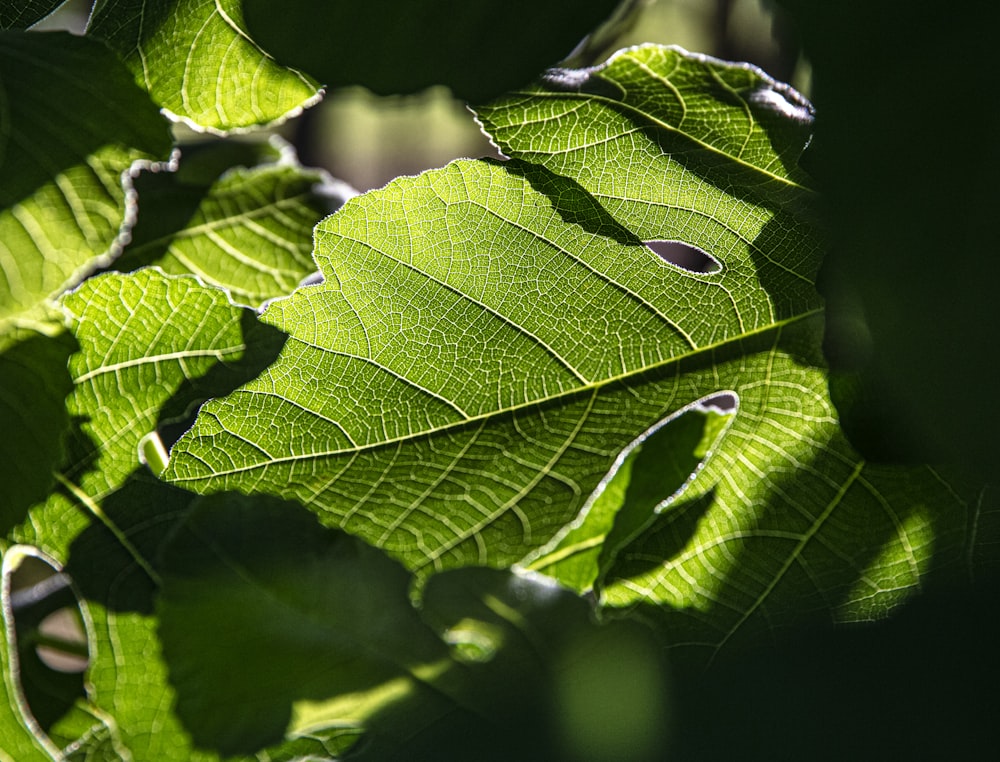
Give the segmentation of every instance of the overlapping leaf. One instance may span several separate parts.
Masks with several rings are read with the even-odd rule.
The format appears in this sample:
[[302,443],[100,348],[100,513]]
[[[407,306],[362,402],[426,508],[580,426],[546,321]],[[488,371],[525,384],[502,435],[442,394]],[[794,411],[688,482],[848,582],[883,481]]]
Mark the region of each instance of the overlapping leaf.
[[[152,618],[152,597],[159,576],[155,568],[158,551],[171,526],[179,520],[193,496],[159,483],[140,466],[139,443],[145,435],[193,413],[192,406],[254,374],[273,357],[281,337],[256,325],[251,312],[232,305],[222,291],[198,283],[193,277],[170,277],[158,270],[148,269],[129,275],[110,274],[90,279],[61,302],[72,317],[72,332],[80,348],[68,364],[74,387],[65,404],[73,423],[62,468],[56,477],[61,487],[8,532],[9,540],[34,546],[67,568],[88,600],[93,635],[87,705],[105,731],[98,741],[140,758],[195,760],[187,734],[169,710],[170,693]],[[151,735],[147,730],[155,723],[161,731]]]
[[[693,611],[698,638],[722,643],[752,618],[764,624],[790,610],[827,607],[851,618],[882,613],[907,594],[933,562],[961,558],[967,503],[934,474],[879,472],[860,462],[839,432],[820,355],[821,304],[813,285],[822,247],[806,179],[796,163],[809,137],[810,109],[800,96],[757,71],[654,46],[623,52],[599,70],[553,72],[536,88],[478,110],[503,151],[538,163],[459,162],[354,200],[317,229],[317,256],[327,282],[273,306],[264,318],[291,335],[280,360],[255,382],[207,407],[174,452],[168,477],[196,489],[270,493],[306,503],[328,524],[345,527],[422,571],[466,564],[508,565],[530,554],[572,520],[621,450],[656,422],[709,396],[731,391],[739,401],[733,420],[699,472],[660,519],[651,507],[645,532],[637,518],[595,574],[613,581],[607,603]],[[721,264],[717,272],[693,273],[664,262],[642,244],[671,239],[698,247]]]
[[[313,227],[348,196],[321,171],[302,168],[291,157],[276,163],[277,156],[258,166],[252,155],[248,166],[229,166],[235,147],[227,141],[184,150],[177,173],[148,174],[138,179],[136,185],[143,211],[134,230],[132,240],[114,267],[125,272],[152,263],[169,273],[198,275],[204,282],[227,290],[236,302],[256,306],[271,298],[288,295],[316,266],[311,256]],[[212,173],[213,164],[220,164],[228,171]]]
[[139,84],[146,88],[155,102],[191,125],[215,131],[227,131],[277,121],[319,100],[317,84],[298,72],[280,66],[247,35],[242,16],[241,0],[99,0],[91,17],[88,34],[105,40],[123,57]]
[[250,34],[281,62],[302,69],[330,86],[361,85],[379,94],[413,93],[435,85],[448,85],[462,99],[484,100],[531,81],[540,70],[561,60],[616,7],[616,0],[576,0],[571,7],[556,0],[369,0],[365,2],[327,2],[323,0],[285,0],[278,14],[270,0],[242,0]]
[[128,73],[111,52],[97,42],[62,33],[0,32],[0,291],[0,320],[26,311],[45,298],[59,292],[104,258],[117,252],[120,228],[133,211],[127,207],[123,176],[137,160],[167,160],[171,147],[170,129],[146,95],[129,80]]
[[[661,612],[690,609],[691,621],[671,618],[675,638],[683,639],[687,627],[705,644],[725,642],[751,617],[774,624],[788,612],[831,608],[839,618],[867,618],[881,615],[910,592],[932,563],[959,568],[977,538],[966,530],[995,510],[976,489],[959,489],[934,470],[882,469],[864,465],[842,437],[821,370],[819,326],[802,320],[818,301],[812,284],[822,242],[797,156],[809,138],[812,111],[800,95],[747,65],[736,66],[672,49],[646,47],[618,54],[608,65],[589,72],[554,71],[536,88],[479,109],[480,118],[502,150],[577,179],[622,224],[645,239],[676,239],[700,247],[721,261],[720,286],[749,275],[771,300],[776,326],[786,317],[801,324],[800,345],[784,363],[773,357],[755,387],[766,391],[767,401],[750,413],[748,390],[733,384],[741,409],[713,461],[616,568],[606,601],[616,605],[646,605]],[[605,549],[606,560],[620,549]]]
[[17,0],[16,2],[4,3],[0,8],[0,29],[26,29],[45,17],[66,1],[64,0]]

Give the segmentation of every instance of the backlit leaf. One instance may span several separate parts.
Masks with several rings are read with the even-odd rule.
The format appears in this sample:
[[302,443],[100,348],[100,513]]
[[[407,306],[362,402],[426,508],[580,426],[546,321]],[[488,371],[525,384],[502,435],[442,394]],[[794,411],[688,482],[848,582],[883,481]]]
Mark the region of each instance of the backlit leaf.
[[194,127],[221,132],[282,120],[319,100],[318,86],[310,78],[279,65],[248,36],[243,19],[241,0],[98,0],[86,33],[104,40],[123,57],[139,84],[145,88],[157,104]]
[[55,294],[119,252],[120,236],[134,220],[134,206],[127,202],[128,171],[138,161],[167,160],[172,145],[168,126],[144,93],[131,82],[126,70],[111,52],[97,42],[63,33],[1,32],[0,37],[0,321],[30,309],[41,300]]
[[[606,605],[690,613],[676,633],[718,647],[751,622],[767,628],[792,613],[819,609],[847,619],[877,617],[908,596],[933,565],[957,566],[975,540],[964,532],[978,497],[930,470],[896,471],[866,467],[841,436],[822,359],[822,303],[813,285],[824,245],[808,180],[796,163],[810,136],[811,109],[801,96],[749,66],[726,64],[673,49],[649,46],[623,52],[596,70],[551,72],[539,85],[477,110],[482,121],[511,162],[461,161],[355,199],[317,228],[316,256],[326,280],[270,307],[263,318],[291,336],[280,358],[259,379],[204,408],[193,430],[176,445],[167,475],[174,483],[207,492],[230,490],[271,494],[306,504],[328,525],[341,527],[392,553],[420,574],[464,564],[503,566],[528,558],[574,519],[623,449],[653,425],[708,397],[730,393],[738,401],[730,423],[693,479],[642,523],[631,517],[603,594]],[[643,241],[679,241],[704,252],[720,265],[710,272],[693,272],[662,260]]]

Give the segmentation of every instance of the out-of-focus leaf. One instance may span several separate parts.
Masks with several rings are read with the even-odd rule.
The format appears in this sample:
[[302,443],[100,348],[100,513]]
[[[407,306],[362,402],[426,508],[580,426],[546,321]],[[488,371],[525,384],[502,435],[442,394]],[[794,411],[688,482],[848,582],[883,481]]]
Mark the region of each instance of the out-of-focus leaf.
[[[486,753],[493,759],[579,760],[585,762],[634,761],[663,758],[672,732],[669,675],[661,644],[645,626],[630,622],[595,625],[590,604],[540,575],[523,576],[491,569],[476,568],[446,571],[429,579],[421,603],[425,618],[452,644],[456,658],[469,665],[481,703],[487,707],[498,737],[485,742],[471,733],[463,739],[456,722],[452,735],[466,742],[464,759]],[[517,726],[516,739],[502,730]]]
[[[949,460],[985,480],[995,480],[1000,444],[993,434],[1000,425],[1000,407],[994,404],[996,364],[991,352],[1000,315],[993,287],[1000,277],[993,212],[1000,158],[990,138],[1000,129],[1000,110],[991,105],[994,61],[990,7],[967,0],[950,5],[877,2],[818,3],[782,0],[798,30],[811,65],[818,113],[815,145],[809,150],[810,169],[822,184],[833,242],[820,285],[828,300],[826,353],[837,376],[834,396],[846,431],[860,451],[873,460],[917,462],[932,458]],[[843,40],[850,38],[851,55],[844,55]]]
[[[320,93],[314,81],[299,73],[279,65],[246,33],[241,0],[98,0],[90,19],[87,34],[104,40],[123,57],[139,84],[145,88],[156,103],[192,127],[221,132],[279,121],[318,101]],[[275,13],[283,15],[282,5],[271,5]]]
[[56,294],[120,251],[121,237],[134,220],[134,207],[127,201],[128,171],[136,161],[167,160],[172,146],[169,127],[145,94],[133,83],[119,60],[100,43],[63,33],[0,32],[0,321],[23,313],[45,298]]
[[223,755],[248,754],[281,741],[288,731],[300,734],[320,729],[325,715],[329,725],[346,727],[363,722],[384,703],[417,697],[432,714],[448,710],[427,683],[448,667],[448,648],[421,620],[408,601],[409,575],[384,555],[343,534],[321,528],[312,515],[293,504],[222,495],[201,501],[171,540],[162,562],[164,584],[158,608],[159,628],[172,683],[178,694],[177,712],[199,745],[218,749]]
[[571,4],[550,0],[368,0],[364,2],[323,2],[319,0],[287,0],[278,5],[267,0],[243,0],[247,26],[252,36],[279,61],[301,69],[330,86],[362,85],[380,94],[412,93],[440,83],[449,86],[458,96],[475,102],[491,98],[533,79],[538,72],[566,57],[617,5],[617,0],[579,0]]

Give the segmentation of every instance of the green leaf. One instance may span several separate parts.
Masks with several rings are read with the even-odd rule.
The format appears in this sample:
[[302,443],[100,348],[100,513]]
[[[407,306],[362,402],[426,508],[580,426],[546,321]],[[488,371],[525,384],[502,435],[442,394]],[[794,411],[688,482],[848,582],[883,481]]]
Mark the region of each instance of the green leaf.
[[282,337],[255,322],[251,311],[234,306],[223,293],[188,276],[169,276],[153,268],[127,275],[109,274],[91,278],[62,300],[80,349],[68,363],[74,387],[65,404],[73,422],[58,480],[59,488],[7,534],[11,541],[33,545],[65,567],[87,601],[92,639],[86,706],[107,729],[86,743],[113,747],[117,756],[132,754],[136,759],[197,759],[186,732],[169,710],[170,691],[155,632],[153,598],[160,577],[156,567],[160,548],[171,527],[182,519],[193,496],[156,481],[140,463],[139,444],[147,433],[160,431],[167,437],[172,422],[185,426],[197,405],[207,396],[222,394],[258,372],[277,353]]
[[323,529],[309,512],[277,501],[221,496],[201,501],[168,544],[163,561],[164,583],[158,606],[160,636],[177,696],[177,712],[198,745],[218,749],[223,755],[248,754],[283,740],[287,732],[300,735],[324,729],[324,723],[347,730],[365,721],[372,710],[394,700],[419,696],[425,712],[442,700],[425,684],[448,666],[448,649],[408,605],[409,574],[382,554],[342,534]]
[[82,349],[69,363],[76,387],[68,403],[69,412],[80,421],[72,459],[64,471],[64,478],[76,485],[93,501],[98,502],[124,482],[138,466],[139,441],[148,433],[191,414],[191,406],[220,391],[247,372],[240,362],[246,356],[258,369],[263,362],[257,355],[275,332],[255,330],[251,313],[228,302],[224,294],[189,277],[170,276],[152,267],[129,275],[108,274],[92,278],[61,301],[73,317],[75,335]]
[[64,0],[14,0],[0,6],[0,30],[7,29],[26,29],[47,16],[66,1]]
[[172,145],[168,125],[111,52],[97,42],[62,33],[1,32],[0,37],[0,249],[0,321],[22,313],[79,280],[81,276],[118,253],[124,235],[134,218],[134,207],[127,203],[130,170],[136,162],[167,159]]
[[645,434],[623,451],[607,479],[600,484],[581,513],[581,519],[568,525],[547,546],[521,561],[527,569],[538,571],[579,592],[590,592],[619,549],[633,539],[652,522],[659,508],[667,503],[682,488],[709,453],[716,440],[729,421],[730,416],[710,405],[697,404],[673,419]]
[[194,274],[208,284],[227,290],[236,302],[256,306],[269,299],[290,294],[303,278],[317,269],[312,257],[312,228],[337,205],[339,191],[322,171],[304,169],[292,160],[258,166],[237,167],[215,176],[210,170],[217,153],[223,161],[232,151],[229,143],[218,142],[191,152],[194,166],[188,171],[188,156],[182,156],[178,173],[143,174],[135,183],[143,211],[124,254],[115,262],[115,270],[127,271],[154,264],[171,274]]
[[98,0],[89,23],[87,34],[103,39],[123,57],[138,83],[146,89],[157,104],[193,127],[219,133],[283,120],[320,100],[316,82],[297,72],[279,65],[247,35],[240,0]]
[[[420,604],[425,617],[453,647],[457,658],[468,664],[479,704],[485,706],[500,738],[484,738],[468,733],[469,746],[453,758],[592,760],[621,760],[625,762],[664,758],[665,746],[672,732],[669,683],[662,645],[649,629],[634,622],[594,623],[590,604],[538,575],[525,575],[480,568],[450,570],[429,578]],[[461,731],[454,722],[447,739],[462,738]],[[504,728],[517,727],[515,740]]]
[[0,333],[0,417],[4,422],[4,434],[0,442],[0,492],[4,497],[0,515],[0,532],[20,523],[30,505],[44,499],[53,483],[52,471],[60,464],[63,456],[63,440],[71,422],[64,403],[72,388],[72,380],[66,366],[70,355],[77,349],[76,342],[65,330],[65,317],[50,307],[43,305],[16,322],[9,323],[6,330]]
[[244,0],[247,27],[255,40],[280,61],[303,70],[331,86],[362,85],[379,94],[412,93],[439,84],[448,85],[458,97],[474,101],[487,99],[530,81],[541,70],[565,58],[588,33],[617,6],[616,0],[576,0],[570,9],[565,3],[548,0],[371,0],[364,2],[324,2],[320,0],[285,0],[280,6],[266,0]]
[[[958,569],[975,549],[975,512],[993,510],[931,470],[895,471],[865,466],[839,432],[822,359],[822,303],[813,285],[823,247],[813,194],[796,162],[809,138],[811,111],[801,96],[752,69],[652,46],[622,52],[598,70],[553,72],[535,87],[478,111],[502,150],[546,165],[461,161],[352,200],[318,227],[316,257],[327,281],[271,306],[263,317],[290,335],[281,357],[258,380],[204,407],[194,427],[174,448],[167,477],[204,493],[226,490],[271,494],[307,504],[325,524],[343,528],[388,551],[420,574],[466,564],[506,566],[524,559],[574,519],[623,449],[658,422],[709,396],[730,392],[738,402],[732,421],[701,469],[652,524],[619,553],[603,596],[610,607],[642,605],[686,618],[680,634],[715,646],[796,613],[821,609],[852,620],[881,615],[906,598],[933,566]],[[721,265],[715,272],[692,272],[661,260],[642,241],[679,241],[702,250]]]
[[[582,702],[607,719],[602,728],[621,754],[638,740],[610,710],[624,702],[631,707],[621,715],[640,721],[663,719],[662,668],[655,643],[646,629],[621,624],[600,628],[590,621],[591,608],[585,601],[544,581],[486,569],[457,570],[431,579],[417,611],[408,599],[412,577],[383,554],[344,534],[322,528],[314,516],[293,503],[225,494],[200,499],[165,547],[159,633],[177,697],[177,711],[197,744],[225,755],[253,753],[270,743],[269,757],[327,733],[329,746],[364,738],[358,752],[363,758],[506,759],[559,759],[546,736],[552,717],[575,720],[566,700],[592,672],[613,666],[620,684]],[[514,739],[504,729],[519,727]]]

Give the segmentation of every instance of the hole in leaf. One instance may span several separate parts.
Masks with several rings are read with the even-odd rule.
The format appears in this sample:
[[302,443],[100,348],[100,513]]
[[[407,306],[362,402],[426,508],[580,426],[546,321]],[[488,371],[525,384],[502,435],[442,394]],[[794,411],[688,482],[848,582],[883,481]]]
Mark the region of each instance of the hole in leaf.
[[42,730],[48,733],[85,693],[84,673],[89,663],[88,641],[81,606],[68,575],[36,549],[26,546],[15,546],[4,554],[2,595],[4,613],[8,623],[6,635],[10,645],[12,669],[16,669],[24,702]]
[[667,262],[692,272],[699,273],[713,273],[721,270],[721,264],[715,259],[701,249],[680,241],[668,240],[652,240],[644,242],[647,247]]
[[734,412],[737,407],[738,400],[735,394],[731,392],[725,392],[706,398],[699,403],[699,407],[703,409],[713,409],[718,412],[723,413],[729,413]]

